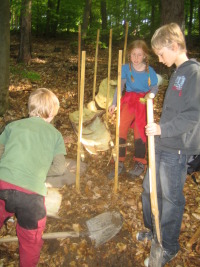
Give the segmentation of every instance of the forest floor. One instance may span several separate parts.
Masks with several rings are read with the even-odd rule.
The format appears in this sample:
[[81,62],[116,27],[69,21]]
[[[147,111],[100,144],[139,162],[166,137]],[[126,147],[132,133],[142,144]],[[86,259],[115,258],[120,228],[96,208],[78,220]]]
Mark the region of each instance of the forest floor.
[[[92,155],[85,151],[85,161],[87,169],[80,179],[80,192],[76,191],[76,185],[65,186],[60,189],[62,196],[62,202],[59,212],[59,219],[53,218],[48,218],[45,232],[72,231],[76,225],[83,232],[86,228],[86,221],[106,211],[119,211],[123,217],[123,225],[119,233],[110,240],[97,248],[88,236],[76,237],[71,237],[64,239],[45,240],[38,267],[43,266],[98,267],[141,267],[150,250],[150,242],[137,242],[136,233],[140,230],[144,230],[141,196],[143,175],[133,180],[125,173],[119,177],[119,185],[117,193],[114,192],[114,181],[107,179],[107,175],[113,166],[109,163],[111,156],[111,150]],[[60,130],[66,140],[67,157],[76,160],[77,150],[77,137],[71,125],[69,118],[70,113],[78,110],[77,87],[78,89],[77,44],[75,39],[50,40],[38,39],[32,39],[32,60],[30,65],[17,64],[17,58],[19,42],[16,37],[11,37],[11,67],[9,97],[10,105],[4,116],[0,118],[0,127],[9,121],[27,116],[27,102],[30,92],[36,88],[43,87],[51,89],[59,98],[61,107],[54,123],[55,127]],[[168,266],[175,267],[193,267],[200,266],[200,238],[194,243],[191,249],[187,249],[187,244],[199,226],[200,214],[200,173],[194,173],[195,179],[188,175],[184,189],[186,203],[180,235],[180,251],[177,256]],[[84,103],[89,103],[92,99],[95,59],[95,44],[85,46],[86,56]],[[14,267],[19,266],[18,244],[16,242],[0,244],[0,267]],[[98,55],[97,78],[97,90],[101,81],[107,77],[108,55],[108,49],[100,49]],[[155,99],[155,118],[158,122],[161,111],[166,86],[162,85]],[[119,49],[124,49],[117,44],[112,51],[112,62],[111,79],[116,79],[118,54]],[[15,218],[9,222],[0,230],[0,236],[15,235],[15,226],[16,222]],[[155,68],[158,73],[169,75],[169,71],[160,66],[156,58],[152,57],[151,65]],[[125,163],[128,170],[132,168],[133,147],[129,146],[127,150],[127,157]],[[115,140],[115,118],[110,118],[108,124],[113,141]],[[35,80],[26,76],[27,71],[32,74],[36,72],[40,75],[40,80]],[[194,51],[190,56],[199,57],[199,51]],[[130,133],[128,141],[133,142],[133,137]]]

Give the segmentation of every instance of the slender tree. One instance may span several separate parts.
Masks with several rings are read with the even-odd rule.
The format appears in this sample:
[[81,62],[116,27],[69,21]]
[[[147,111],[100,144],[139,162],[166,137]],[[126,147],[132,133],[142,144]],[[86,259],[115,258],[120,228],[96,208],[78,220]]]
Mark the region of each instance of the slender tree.
[[7,0],[1,0],[0,3],[0,60],[0,111],[0,116],[2,116],[5,112],[8,106],[8,99],[9,79],[9,68],[10,48],[10,27],[9,22],[10,12],[9,1]]
[[101,0],[101,10],[102,24],[102,30],[106,30],[107,28],[107,13],[106,0]]
[[51,32],[52,34],[52,16],[54,9],[54,1],[52,0],[48,0],[47,10],[46,21],[46,29],[45,36],[47,36],[47,38],[50,34]]
[[189,40],[192,34],[192,27],[193,15],[194,1],[195,0],[190,0],[190,13],[189,17],[188,30],[188,38]]
[[32,1],[30,0],[22,0],[21,7],[21,21],[20,26],[21,24],[20,31],[20,45],[18,59],[19,62],[23,62],[28,65],[31,59],[31,7]]
[[55,20],[53,24],[53,30],[52,28],[53,34],[53,36],[57,36],[56,35],[58,25],[58,21],[60,8],[60,4],[61,0],[57,0],[56,12],[56,16]]
[[89,22],[91,10],[92,0],[85,0],[85,5],[83,18],[82,31],[83,37],[86,37],[87,33],[87,30]]
[[107,42],[108,38],[107,37],[107,11],[106,0],[101,0],[101,10],[102,26],[101,39],[103,42]]
[[199,22],[198,20],[199,29],[198,27],[199,33],[200,36],[200,0],[198,2],[198,18]]

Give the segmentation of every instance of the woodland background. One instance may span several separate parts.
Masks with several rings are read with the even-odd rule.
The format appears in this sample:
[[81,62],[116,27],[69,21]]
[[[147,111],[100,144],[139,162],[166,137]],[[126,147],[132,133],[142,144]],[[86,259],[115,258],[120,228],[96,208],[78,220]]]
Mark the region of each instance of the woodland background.
[[[0,0],[0,127],[4,127],[9,121],[27,116],[27,101],[31,91],[40,87],[46,87],[55,92],[59,98],[61,107],[54,123],[55,127],[60,130],[66,140],[67,157],[76,159],[77,151],[77,139],[69,120],[69,113],[78,109],[78,31],[81,26],[81,50],[86,50],[86,62],[84,104],[92,100],[92,87],[94,79],[96,37],[98,28],[100,31],[96,89],[108,73],[108,53],[109,33],[111,28],[113,33],[112,52],[111,79],[115,79],[117,75],[118,63],[118,51],[124,49],[125,27],[128,22],[128,43],[135,39],[142,38],[149,44],[153,32],[161,25],[172,21],[178,23],[182,28],[185,34],[188,48],[188,56],[200,59],[199,39],[200,25],[200,0],[150,0],[88,0],[84,1],[78,0],[69,1],[65,0]],[[81,185],[80,192],[76,191],[75,185],[63,187],[60,191],[63,197],[61,208],[59,212],[60,219],[48,218],[46,232],[65,231],[72,231],[76,225],[80,230],[85,230],[85,221],[103,212],[115,210],[120,211],[124,219],[123,228],[112,240],[97,248],[92,244],[90,239],[86,237],[72,239],[46,241],[42,250],[39,266],[105,267],[109,266],[118,267],[141,267],[150,249],[150,242],[138,243],[135,236],[138,230],[144,230],[141,197],[143,175],[132,181],[125,173],[119,180],[119,189],[116,195],[113,191],[113,181],[108,181],[106,176],[111,167],[109,163],[112,151],[110,150],[96,155],[91,155],[85,151],[85,162],[87,166],[87,170],[81,178]],[[176,259],[171,262],[169,266],[175,267],[193,267],[200,266],[200,241],[198,237],[191,248],[186,247],[189,241],[199,227],[200,213],[200,198],[199,194],[200,182],[199,172],[187,176],[184,192],[186,199],[186,203],[180,238],[181,250]],[[0,266],[19,266],[18,244],[14,243],[0,244]],[[162,109],[162,104],[167,84],[159,86],[159,92],[155,99],[155,118],[158,122]],[[158,63],[157,57],[152,53],[150,62],[157,72],[163,75],[167,81],[174,68],[167,68]],[[15,235],[15,226],[16,222],[15,218],[1,229],[0,236]],[[133,147],[127,147],[126,169],[132,168],[132,161]],[[108,124],[113,140],[115,139],[115,117],[111,117]],[[134,137],[130,134],[128,142],[132,143]]]

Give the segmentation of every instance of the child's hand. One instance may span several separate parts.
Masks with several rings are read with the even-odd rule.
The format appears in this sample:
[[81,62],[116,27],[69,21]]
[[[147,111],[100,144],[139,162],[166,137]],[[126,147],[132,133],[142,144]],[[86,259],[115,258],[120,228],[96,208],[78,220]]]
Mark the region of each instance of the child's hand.
[[141,104],[146,104],[146,99],[144,98],[140,98],[139,100]]
[[154,123],[150,123],[146,125],[145,128],[145,132],[147,136],[161,135],[161,129],[159,124]]
[[108,110],[111,115],[114,113],[115,109],[115,105],[113,105],[109,107]]

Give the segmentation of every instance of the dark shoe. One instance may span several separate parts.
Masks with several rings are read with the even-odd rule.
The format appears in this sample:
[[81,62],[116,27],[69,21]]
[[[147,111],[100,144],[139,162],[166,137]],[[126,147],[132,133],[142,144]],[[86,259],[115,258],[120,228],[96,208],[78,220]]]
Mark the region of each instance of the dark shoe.
[[[174,253],[172,253],[169,251],[164,250],[163,253],[163,255],[161,267],[163,267],[177,256],[178,252]],[[149,257],[145,259],[144,263],[145,267],[148,267],[149,265]]]
[[[125,167],[123,162],[119,162],[118,171],[118,175],[119,175],[123,173],[125,173],[126,169],[125,171]],[[107,177],[109,178],[107,179],[111,179],[110,180],[114,178],[115,176],[115,169],[113,170],[109,173]]]
[[138,232],[136,235],[136,239],[139,241],[143,241],[147,240],[148,241],[152,240],[153,236],[153,235],[152,231],[140,231],[142,232]]
[[178,252],[174,253],[169,252],[171,251],[164,250],[163,252],[162,267],[163,267],[169,262],[177,256]]
[[128,172],[133,179],[135,176],[140,176],[143,172],[145,168],[144,164],[143,164],[140,162],[135,162],[135,164],[134,169],[133,169]]

